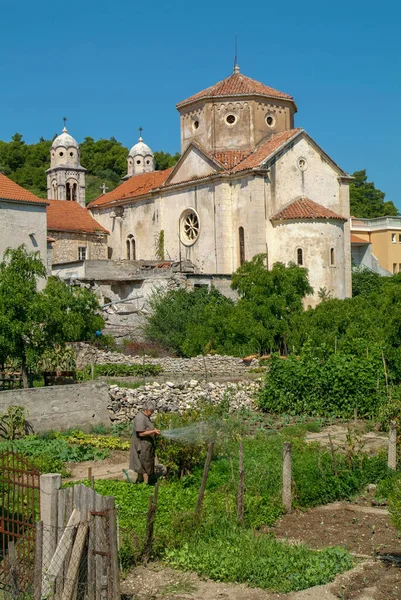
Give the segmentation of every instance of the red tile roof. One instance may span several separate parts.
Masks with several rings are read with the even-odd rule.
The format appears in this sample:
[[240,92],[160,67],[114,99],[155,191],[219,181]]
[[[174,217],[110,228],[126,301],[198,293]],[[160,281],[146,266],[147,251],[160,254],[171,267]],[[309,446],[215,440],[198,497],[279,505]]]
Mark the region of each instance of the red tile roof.
[[347,221],[346,217],[341,216],[327,208],[305,197],[301,197],[286,205],[283,209],[273,216],[270,220],[287,220],[310,219],[331,219]]
[[351,234],[351,245],[352,243],[361,245],[362,244],[366,245],[371,244],[371,242],[360,237],[354,234]]
[[287,99],[293,101],[292,96],[265,85],[240,73],[234,73],[221,81],[199,92],[180,102],[176,106],[179,108],[204,98],[228,97],[239,96],[263,96]]
[[62,200],[48,200],[47,215],[47,227],[48,231],[68,231],[90,233],[109,233],[106,229],[99,224],[90,214],[88,210],[75,202]]
[[118,200],[134,198],[145,194],[161,186],[175,167],[171,167],[162,171],[156,171],[133,176],[113,190],[100,196],[91,202],[89,206],[91,208],[104,205]]
[[286,131],[272,135],[268,140],[259,146],[247,157],[233,168],[232,171],[236,172],[258,167],[272,154],[285,143],[302,131],[301,127],[287,131]]
[[250,153],[250,151],[225,150],[227,151],[215,152],[212,156],[223,166],[225,170],[231,170],[247,157]]
[[0,199],[21,201],[22,202],[28,202],[33,203],[46,204],[47,201],[38,197],[29,191],[19,185],[4,175],[5,174],[0,173]]

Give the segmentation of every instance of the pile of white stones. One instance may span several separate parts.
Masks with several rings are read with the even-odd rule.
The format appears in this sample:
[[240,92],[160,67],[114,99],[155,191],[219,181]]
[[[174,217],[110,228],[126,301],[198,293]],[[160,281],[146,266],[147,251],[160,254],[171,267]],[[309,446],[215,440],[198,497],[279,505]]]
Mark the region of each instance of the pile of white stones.
[[159,412],[182,412],[191,407],[196,407],[199,403],[208,402],[214,405],[227,402],[230,413],[244,408],[256,411],[256,400],[262,380],[244,381],[233,383],[217,383],[194,380],[177,383],[169,382],[162,384],[155,382],[149,385],[145,385],[135,389],[124,388],[116,385],[110,385],[109,392],[111,402],[108,407],[111,420],[117,422],[124,422],[132,419],[147,401],[154,401]]

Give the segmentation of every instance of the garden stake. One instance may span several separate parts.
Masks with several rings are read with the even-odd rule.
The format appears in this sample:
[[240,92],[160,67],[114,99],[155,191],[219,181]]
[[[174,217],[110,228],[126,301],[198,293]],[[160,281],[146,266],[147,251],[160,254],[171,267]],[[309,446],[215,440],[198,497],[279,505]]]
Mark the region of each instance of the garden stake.
[[388,468],[396,470],[397,466],[397,450],[396,446],[397,442],[397,429],[395,421],[391,421],[390,424],[389,434],[388,455]]
[[284,445],[283,468],[282,496],[282,503],[287,512],[291,512],[292,506],[292,457],[291,459],[292,446],[291,442],[285,442]]
[[208,451],[205,462],[203,475],[198,497],[195,514],[196,518],[199,518],[203,500],[208,474],[212,457],[214,448],[214,442],[210,442],[208,447]]
[[335,475],[338,476],[337,465],[334,446],[332,441],[331,434],[329,434],[328,437],[329,439],[331,452],[333,463]]
[[244,523],[244,492],[245,488],[244,483],[244,474],[243,451],[243,444],[241,440],[239,450],[239,480],[238,485],[237,508],[237,518],[240,523]]
[[153,539],[154,523],[156,515],[157,504],[158,498],[158,489],[159,485],[157,482],[154,489],[154,495],[149,497],[149,506],[147,514],[147,520],[145,540],[144,548],[142,556],[143,560],[145,564],[149,561],[151,555],[152,549]]

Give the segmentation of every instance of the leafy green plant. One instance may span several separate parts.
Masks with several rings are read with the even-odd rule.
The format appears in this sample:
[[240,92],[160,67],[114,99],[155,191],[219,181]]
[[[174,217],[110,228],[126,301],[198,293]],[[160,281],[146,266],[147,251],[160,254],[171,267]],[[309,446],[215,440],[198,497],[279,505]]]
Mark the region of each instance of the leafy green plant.
[[359,356],[341,352],[327,353],[324,348],[314,349],[305,346],[302,356],[291,355],[284,361],[277,354],[271,357],[265,381],[265,386],[260,395],[259,401],[262,409],[268,412],[285,412],[293,414],[303,414],[351,418],[356,407],[360,416],[371,416],[375,414],[385,392],[385,378],[382,359],[379,351]]
[[39,368],[43,371],[71,371],[75,369],[75,353],[72,347],[56,345],[54,348],[45,350],[38,364]]
[[65,434],[57,435],[58,438],[66,441],[70,444],[94,448],[102,448],[112,450],[129,450],[130,446],[130,442],[121,440],[117,437],[113,436],[91,434],[87,434],[79,430],[72,430]]
[[9,406],[6,412],[0,416],[0,437],[4,438],[8,440],[13,440],[24,437],[34,432],[32,424],[28,421],[25,408],[21,406]]

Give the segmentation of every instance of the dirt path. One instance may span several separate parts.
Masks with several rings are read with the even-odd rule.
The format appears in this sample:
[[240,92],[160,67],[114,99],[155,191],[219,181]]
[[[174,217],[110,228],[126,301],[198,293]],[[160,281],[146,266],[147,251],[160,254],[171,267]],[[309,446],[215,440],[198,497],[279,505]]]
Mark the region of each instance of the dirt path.
[[[331,437],[333,444],[336,448],[341,448],[346,444],[348,429],[346,424],[337,424],[325,427],[318,433],[309,432],[306,436],[306,442],[318,442],[323,446],[330,447],[329,433]],[[370,431],[372,432],[362,432],[359,434],[360,440],[360,446],[363,451],[369,454],[376,453],[381,450],[388,448],[388,435],[384,432]],[[357,422],[357,427],[362,428],[364,424],[361,422]],[[353,421],[349,424],[353,427]]]
[[369,560],[359,565],[352,570],[336,578],[334,582],[323,586],[318,586],[301,591],[288,594],[269,593],[259,588],[249,588],[242,584],[217,583],[206,579],[202,579],[194,573],[181,573],[159,563],[152,563],[146,567],[142,566],[134,568],[122,583],[122,591],[125,599],[146,600],[340,600],[399,600],[401,596],[401,572],[399,568],[393,566],[389,567],[382,563]]
[[125,479],[125,477],[122,470],[127,468],[129,459],[129,451],[118,451],[113,451],[110,457],[102,460],[79,462],[81,463],[71,462],[66,464],[67,468],[71,474],[66,480],[71,481],[79,481],[88,478],[88,469],[91,468],[93,476],[97,479]]

